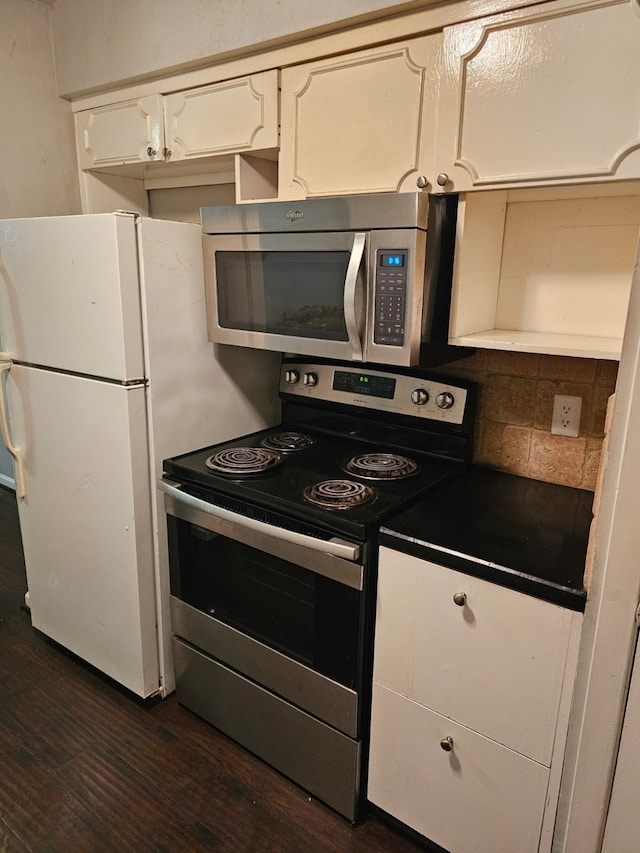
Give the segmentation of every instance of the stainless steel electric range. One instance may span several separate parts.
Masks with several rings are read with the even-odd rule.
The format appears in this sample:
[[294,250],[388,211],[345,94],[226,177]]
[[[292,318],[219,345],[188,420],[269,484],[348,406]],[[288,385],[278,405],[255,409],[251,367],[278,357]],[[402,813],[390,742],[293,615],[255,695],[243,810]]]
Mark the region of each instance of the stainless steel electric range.
[[352,821],[359,817],[366,770],[378,531],[384,521],[464,470],[471,452],[475,391],[471,383],[434,377],[418,369],[382,369],[339,362],[283,360],[280,385],[283,412],[282,425],[165,461],[162,481],[168,525],[173,645],[178,700]]

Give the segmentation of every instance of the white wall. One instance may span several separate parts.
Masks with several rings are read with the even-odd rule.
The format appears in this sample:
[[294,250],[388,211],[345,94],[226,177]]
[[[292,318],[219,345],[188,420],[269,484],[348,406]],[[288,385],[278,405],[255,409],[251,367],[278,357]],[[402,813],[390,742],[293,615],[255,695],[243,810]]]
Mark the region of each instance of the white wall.
[[253,45],[277,42],[296,33],[319,31],[344,19],[352,21],[380,16],[381,10],[425,7],[435,0],[411,0],[400,3],[395,0],[259,0],[152,0],[56,0],[53,9],[53,33],[58,72],[59,92],[66,96],[135,79],[172,68],[201,65],[212,58]]
[[[2,111],[0,126],[0,218],[9,218],[77,213],[81,210],[76,166],[72,116],[69,104],[57,97],[50,25],[50,8],[37,0],[0,0],[0,103]],[[10,457],[0,441],[0,483],[13,474]]]

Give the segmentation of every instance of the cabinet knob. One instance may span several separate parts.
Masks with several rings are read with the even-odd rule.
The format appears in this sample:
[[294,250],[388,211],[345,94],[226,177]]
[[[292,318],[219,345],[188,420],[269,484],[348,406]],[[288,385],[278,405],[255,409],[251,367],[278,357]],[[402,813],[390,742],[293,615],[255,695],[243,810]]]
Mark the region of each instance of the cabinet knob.
[[440,173],[437,177],[437,182],[439,186],[444,187],[449,181],[449,176],[445,173]]
[[458,592],[453,595],[453,600],[456,605],[462,607],[466,604],[467,598],[466,593],[462,592]]
[[420,175],[416,180],[416,184],[420,189],[424,189],[428,187],[429,186],[429,182],[425,175]]
[[440,745],[443,750],[450,753],[453,749],[453,741],[452,737],[448,736],[440,740]]
[[157,154],[157,150],[149,146],[147,149],[147,155],[151,158],[155,157]]
[[172,154],[172,151],[166,147],[164,147],[162,151],[163,155],[166,159],[170,158]]

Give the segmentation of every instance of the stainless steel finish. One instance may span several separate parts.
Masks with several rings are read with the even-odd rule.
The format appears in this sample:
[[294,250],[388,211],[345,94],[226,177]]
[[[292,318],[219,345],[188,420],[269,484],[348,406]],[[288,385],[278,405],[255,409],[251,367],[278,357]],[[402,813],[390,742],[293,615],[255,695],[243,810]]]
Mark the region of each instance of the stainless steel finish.
[[429,186],[429,182],[425,175],[420,175],[416,180],[416,184],[420,189],[424,189],[428,187]]
[[[395,391],[393,399],[376,398],[369,395],[359,395],[333,389],[333,380],[336,369],[359,374],[360,370],[333,366],[306,361],[283,364],[281,372],[280,391],[293,396],[336,403],[347,404],[374,410],[413,416],[417,418],[455,424],[463,424],[467,395],[466,389],[447,383],[396,374],[382,370],[365,370],[369,376],[390,378],[395,380]],[[318,378],[317,384],[313,387],[300,384],[292,386],[286,382],[286,372],[294,370],[301,374],[314,371]],[[430,399],[424,405],[416,407],[412,400],[412,394],[416,387],[417,380],[421,382]],[[447,392],[455,402],[450,408],[444,409],[436,405],[437,396]]]
[[207,615],[172,595],[170,601],[172,630],[174,634],[216,658],[261,685],[271,690],[333,726],[345,734],[355,738],[358,734],[358,697],[357,693],[218,620],[214,615]]
[[179,702],[192,710],[296,782],[350,820],[356,820],[358,808],[361,753],[361,744],[274,695],[174,637],[172,643]]
[[449,752],[453,750],[453,740],[449,735],[440,741],[440,746],[444,751]]
[[436,405],[440,408],[444,410],[451,409],[454,405],[455,399],[452,393],[448,391],[445,391],[438,394],[436,398]]
[[168,513],[178,518],[298,565],[311,571],[358,590],[363,589],[363,567],[356,562],[360,557],[361,546],[336,538],[322,540],[240,515],[182,492],[175,482],[164,479],[158,483],[160,489],[165,492],[165,508]]
[[299,380],[299,375],[298,371],[294,370],[287,370],[285,374],[285,381],[290,384],[296,384]]
[[[352,255],[354,247],[354,235],[350,232],[314,233],[305,235],[303,244],[297,234],[230,234],[214,236],[203,235],[203,250],[208,336],[212,342],[294,353],[303,352],[309,355],[347,360],[354,360],[354,344],[351,340],[337,341],[324,340],[285,334],[235,329],[220,326],[218,322],[218,301],[215,264],[215,251],[292,251],[345,251]],[[358,301],[354,294],[353,303],[357,313]],[[357,290],[357,280],[350,284]],[[401,245],[407,243],[405,236]],[[351,268],[350,261],[346,279]]]
[[353,360],[361,361],[363,357],[363,351],[361,335],[362,295],[358,300],[357,287],[359,280],[364,288],[364,283],[360,273],[363,256],[366,244],[366,233],[355,233],[352,250],[345,278],[344,297],[344,314],[348,337],[351,347]]
[[424,405],[428,402],[429,398],[429,393],[425,389],[421,388],[417,388],[412,391],[411,395],[411,399],[413,403],[420,406]]
[[453,595],[453,600],[456,605],[462,607],[466,604],[467,600],[467,595],[463,592],[458,592]]
[[147,155],[151,158],[155,157],[157,154],[157,150],[152,148],[152,146],[148,146],[147,151]]
[[206,234],[249,234],[275,232],[341,231],[345,230],[359,231],[394,228],[427,228],[428,194],[419,192],[407,193],[388,193],[334,197],[278,202],[263,202],[251,204],[208,207],[201,208],[202,231]]
[[432,283],[424,279],[427,234],[419,229],[371,231],[368,240],[368,270],[376,270],[376,252],[387,251],[391,247],[408,250],[406,273],[406,289],[404,327],[404,343],[401,347],[374,343],[374,330],[376,322],[374,289],[370,280],[367,295],[367,310],[366,335],[363,343],[364,349],[364,361],[388,365],[411,366],[419,363],[422,334],[423,303],[430,300],[429,285]]
[[318,379],[316,372],[309,371],[304,374],[303,381],[304,385],[311,387],[316,386]]
[[449,179],[449,177],[447,173],[440,173],[437,177],[437,182],[439,186],[443,187],[448,183]]

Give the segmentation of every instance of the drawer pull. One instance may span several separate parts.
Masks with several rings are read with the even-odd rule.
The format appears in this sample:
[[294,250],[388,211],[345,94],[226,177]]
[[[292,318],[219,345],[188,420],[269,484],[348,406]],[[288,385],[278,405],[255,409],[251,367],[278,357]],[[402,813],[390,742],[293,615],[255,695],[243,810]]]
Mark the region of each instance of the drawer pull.
[[450,753],[453,749],[453,740],[449,735],[440,741],[440,745],[443,750]]
[[462,607],[466,604],[467,600],[467,595],[463,592],[458,592],[453,595],[453,600],[456,605]]

